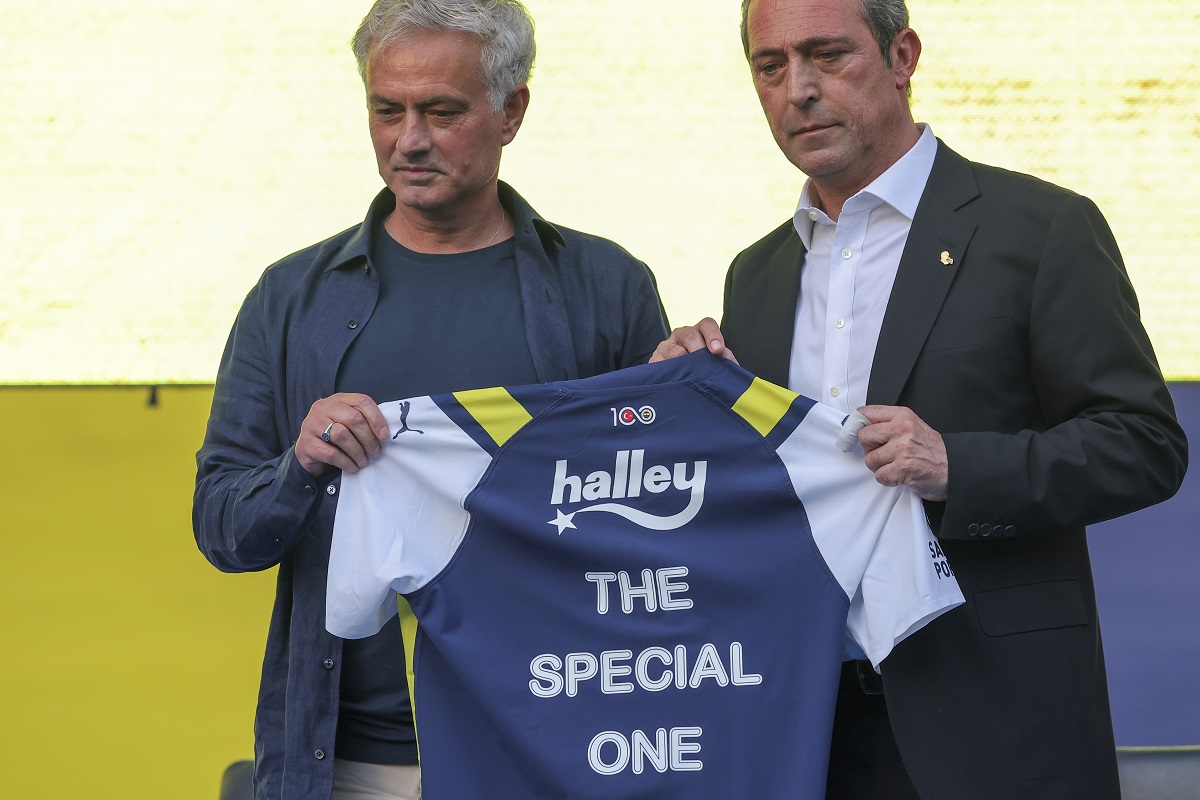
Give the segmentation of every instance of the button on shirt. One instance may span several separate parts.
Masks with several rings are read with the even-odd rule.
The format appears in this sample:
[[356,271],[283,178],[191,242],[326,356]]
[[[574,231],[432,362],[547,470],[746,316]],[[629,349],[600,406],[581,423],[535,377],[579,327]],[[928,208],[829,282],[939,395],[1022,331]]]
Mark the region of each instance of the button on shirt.
[[793,222],[807,252],[802,266],[788,383],[790,389],[848,412],[865,404],[870,373],[884,314],[913,217],[931,172],[936,151],[936,140],[929,126],[923,124],[919,141],[883,174],[846,201],[836,222],[811,204],[810,181],[805,184]]

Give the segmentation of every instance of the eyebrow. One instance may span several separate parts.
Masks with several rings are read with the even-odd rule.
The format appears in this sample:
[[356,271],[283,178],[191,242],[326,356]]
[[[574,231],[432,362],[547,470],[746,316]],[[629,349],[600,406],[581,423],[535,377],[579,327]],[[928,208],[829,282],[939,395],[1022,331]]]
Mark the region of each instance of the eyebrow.
[[778,46],[763,47],[752,51],[750,57],[752,61],[763,56],[773,55],[792,50],[798,51],[806,55],[815,50],[831,46],[838,46],[850,48],[858,47],[854,40],[848,37],[841,37],[827,36],[803,39],[797,43]]
[[[418,108],[426,108],[438,105],[444,105],[456,107],[464,107],[469,104],[461,98],[449,95],[437,95],[423,100],[416,104]],[[405,106],[403,102],[392,98],[377,94],[371,94],[369,97],[369,102],[374,105]]]

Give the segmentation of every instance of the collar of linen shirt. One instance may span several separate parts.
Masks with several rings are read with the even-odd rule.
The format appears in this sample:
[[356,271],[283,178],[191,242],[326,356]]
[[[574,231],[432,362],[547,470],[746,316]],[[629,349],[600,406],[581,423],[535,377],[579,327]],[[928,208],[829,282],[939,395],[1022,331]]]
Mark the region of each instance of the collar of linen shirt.
[[846,201],[837,224],[810,202],[811,181],[806,182],[792,222],[805,248],[790,367],[789,388],[848,412],[864,404],[868,380],[884,312],[912,220],[930,174],[938,145],[930,126],[921,123],[919,141],[890,168]]

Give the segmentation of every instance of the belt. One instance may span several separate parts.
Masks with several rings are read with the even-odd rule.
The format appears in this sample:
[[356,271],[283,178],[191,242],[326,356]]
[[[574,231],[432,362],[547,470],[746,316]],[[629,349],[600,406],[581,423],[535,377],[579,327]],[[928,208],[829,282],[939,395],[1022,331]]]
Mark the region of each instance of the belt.
[[868,660],[852,660],[843,662],[842,669],[842,685],[850,687],[857,686],[862,693],[868,695],[880,695],[884,694],[882,679]]

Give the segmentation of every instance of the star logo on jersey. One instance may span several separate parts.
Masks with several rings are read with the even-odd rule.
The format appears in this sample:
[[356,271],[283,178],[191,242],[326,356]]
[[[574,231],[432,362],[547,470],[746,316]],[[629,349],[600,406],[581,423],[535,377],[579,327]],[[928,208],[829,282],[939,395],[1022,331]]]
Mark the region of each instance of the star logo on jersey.
[[[678,462],[671,465],[645,465],[645,450],[623,450],[616,452],[613,472],[602,470],[593,471],[584,476],[570,474],[567,460],[557,460],[551,499],[551,506],[603,500],[566,513],[556,507],[556,517],[546,523],[556,526],[559,536],[567,529],[578,529],[575,520],[576,515],[590,512],[615,514],[642,528],[661,531],[674,530],[685,526],[695,518],[703,504],[707,469],[707,461],[696,461],[691,465],[691,476],[687,462]],[[668,505],[655,497],[673,498],[676,493],[665,494],[671,489],[688,493],[688,501],[682,510],[672,514],[660,515],[616,501],[643,497],[642,506]]]
[[573,521],[574,513],[564,515],[560,509],[556,509],[556,518],[547,523],[557,526],[559,536],[566,528],[577,529]]

